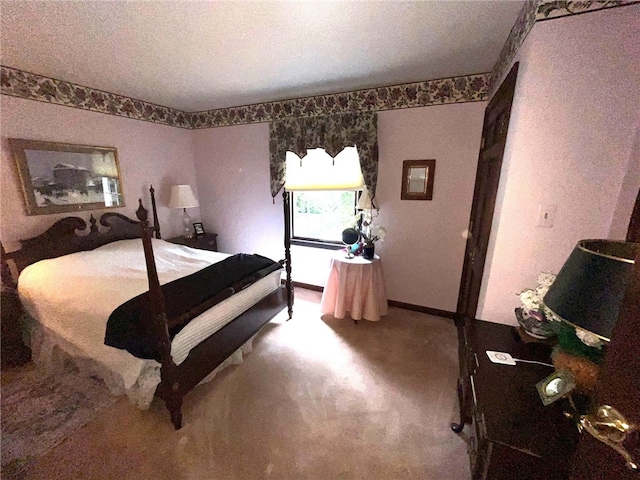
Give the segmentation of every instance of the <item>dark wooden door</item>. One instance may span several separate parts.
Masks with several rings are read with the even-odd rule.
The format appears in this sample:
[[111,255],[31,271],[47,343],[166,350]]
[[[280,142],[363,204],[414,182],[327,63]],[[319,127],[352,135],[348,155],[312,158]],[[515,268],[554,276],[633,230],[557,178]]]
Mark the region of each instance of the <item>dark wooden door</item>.
[[494,210],[508,128],[519,63],[515,63],[511,70],[486,108],[483,129],[470,221],[456,315],[458,323],[463,318],[475,319]]
[[[609,405],[617,410],[625,417],[626,421],[634,424],[640,428],[640,248],[638,248],[631,282],[622,304],[619,317],[614,329],[595,391],[595,401],[597,405]],[[583,431],[577,451],[573,459],[573,470],[572,479],[606,480],[610,479],[623,480],[639,480],[640,472],[628,469],[621,455],[586,432]],[[640,432],[636,432],[623,443],[637,465],[640,465]]]
[[636,200],[635,204],[629,224],[626,240],[633,242],[640,243],[640,189],[639,191]]

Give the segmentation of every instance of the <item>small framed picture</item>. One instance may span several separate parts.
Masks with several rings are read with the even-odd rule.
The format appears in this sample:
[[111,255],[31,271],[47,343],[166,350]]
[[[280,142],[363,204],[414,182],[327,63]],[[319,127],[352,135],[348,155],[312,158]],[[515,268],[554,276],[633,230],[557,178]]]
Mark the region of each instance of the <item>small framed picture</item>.
[[195,222],[197,223],[193,223],[193,225],[194,231],[196,236],[200,236],[205,234],[205,229],[204,231],[203,223],[199,222]]
[[432,200],[433,196],[434,179],[435,171],[435,159],[430,160],[407,160],[403,161],[402,185],[401,194],[401,200]]

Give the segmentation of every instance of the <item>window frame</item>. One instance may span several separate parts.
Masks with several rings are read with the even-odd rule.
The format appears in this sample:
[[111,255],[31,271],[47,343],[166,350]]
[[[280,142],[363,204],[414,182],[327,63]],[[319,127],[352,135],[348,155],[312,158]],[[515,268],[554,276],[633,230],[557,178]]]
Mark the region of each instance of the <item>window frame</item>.
[[[295,204],[294,193],[302,193],[305,191],[290,191],[289,193],[291,196],[290,202],[291,206],[290,211],[290,241],[291,245],[337,250],[344,247],[343,242],[307,237],[299,237],[294,235],[295,228],[294,223]],[[354,196],[353,215],[355,216],[357,211],[358,197],[358,192],[354,190],[353,191],[347,190],[340,190],[343,192],[351,192]]]

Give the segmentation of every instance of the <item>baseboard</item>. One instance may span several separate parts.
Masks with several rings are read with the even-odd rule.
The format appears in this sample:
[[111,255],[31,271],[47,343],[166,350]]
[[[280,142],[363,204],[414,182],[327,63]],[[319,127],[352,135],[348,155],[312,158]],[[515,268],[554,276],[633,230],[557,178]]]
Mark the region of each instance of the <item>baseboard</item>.
[[455,312],[437,309],[429,307],[410,304],[396,301],[392,300],[388,300],[388,304],[395,307],[402,308],[408,310],[415,311],[432,315],[437,316],[454,319],[455,317]]
[[313,285],[295,281],[291,281],[294,287],[302,288],[319,292],[323,292],[324,288],[321,286]]
[[[418,312],[452,319],[455,318],[455,312],[437,309],[429,307],[416,305],[392,300],[388,300],[388,305],[395,307]],[[321,286],[320,286],[293,281],[292,284],[296,287],[321,292],[325,289]]]

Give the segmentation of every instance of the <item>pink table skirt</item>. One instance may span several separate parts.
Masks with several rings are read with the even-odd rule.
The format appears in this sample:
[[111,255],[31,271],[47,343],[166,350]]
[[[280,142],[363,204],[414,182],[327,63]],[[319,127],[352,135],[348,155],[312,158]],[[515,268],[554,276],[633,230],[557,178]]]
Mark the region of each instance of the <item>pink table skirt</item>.
[[352,319],[357,320],[365,319],[372,321],[379,321],[380,317],[388,314],[386,291],[381,260],[376,256],[374,260],[367,260],[360,256],[349,259],[345,258],[345,254],[341,252],[332,258],[329,276],[324,289],[321,302],[321,313],[330,314],[337,318],[342,319],[349,313]]

